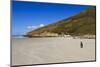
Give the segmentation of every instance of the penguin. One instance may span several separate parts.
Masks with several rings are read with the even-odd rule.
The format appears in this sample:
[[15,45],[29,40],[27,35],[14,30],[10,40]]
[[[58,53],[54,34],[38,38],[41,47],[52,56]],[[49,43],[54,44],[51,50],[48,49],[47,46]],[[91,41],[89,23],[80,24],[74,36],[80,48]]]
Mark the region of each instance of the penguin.
[[80,47],[83,48],[83,44],[81,40],[80,45]]

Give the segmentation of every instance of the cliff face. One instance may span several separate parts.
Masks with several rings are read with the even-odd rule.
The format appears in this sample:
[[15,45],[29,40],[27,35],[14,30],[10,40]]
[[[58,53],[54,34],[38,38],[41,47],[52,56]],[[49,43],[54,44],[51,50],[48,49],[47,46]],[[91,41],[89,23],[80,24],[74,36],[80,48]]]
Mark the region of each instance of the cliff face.
[[[81,35],[79,36],[84,35],[95,35],[96,31],[95,33],[96,27],[95,28],[96,24],[96,7],[92,6],[90,8],[86,10],[81,12],[78,14],[67,19],[62,20],[58,22],[45,26],[29,32],[28,31],[27,36],[51,36],[66,35]],[[53,35],[50,35],[51,33]],[[47,35],[48,33],[49,35]]]

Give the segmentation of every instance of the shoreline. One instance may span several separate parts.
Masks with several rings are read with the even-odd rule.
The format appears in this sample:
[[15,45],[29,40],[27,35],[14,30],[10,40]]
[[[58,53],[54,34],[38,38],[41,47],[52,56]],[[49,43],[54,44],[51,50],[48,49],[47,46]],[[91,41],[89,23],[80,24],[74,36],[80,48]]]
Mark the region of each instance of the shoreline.
[[56,36],[55,37],[53,36],[36,36],[30,37],[26,37],[20,36],[22,37],[11,37],[14,38],[60,38],[73,39],[95,39],[97,38],[92,38],[80,37],[74,36],[76,37],[62,37],[58,36],[60,37]]

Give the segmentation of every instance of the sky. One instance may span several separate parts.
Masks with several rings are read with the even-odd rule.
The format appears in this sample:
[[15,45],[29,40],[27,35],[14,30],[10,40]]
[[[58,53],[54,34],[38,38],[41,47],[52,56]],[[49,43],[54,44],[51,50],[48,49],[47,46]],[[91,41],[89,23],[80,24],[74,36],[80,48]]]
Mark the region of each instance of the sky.
[[12,35],[21,35],[25,34],[30,31],[40,27],[47,26],[45,25],[51,24],[56,22],[70,17],[75,15],[84,10],[88,9],[90,6],[80,5],[64,4],[45,3],[37,2],[29,2],[15,1],[13,0],[12,3]]

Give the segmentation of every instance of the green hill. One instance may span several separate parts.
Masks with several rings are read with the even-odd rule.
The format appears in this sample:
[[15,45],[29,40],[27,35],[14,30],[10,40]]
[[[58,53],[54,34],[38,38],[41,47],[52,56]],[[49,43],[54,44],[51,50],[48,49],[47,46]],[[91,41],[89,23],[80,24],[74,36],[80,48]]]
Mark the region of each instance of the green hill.
[[60,35],[64,34],[65,35],[84,35],[89,34],[87,35],[91,34],[89,35],[95,35],[96,31],[95,33],[96,29],[96,7],[92,6],[88,9],[83,11],[76,15],[71,17],[57,22],[43,27],[37,29],[29,32],[28,31],[27,36],[31,36],[30,37],[37,35],[37,36],[40,35],[44,34],[44,35],[48,34],[52,34],[52,33]]

